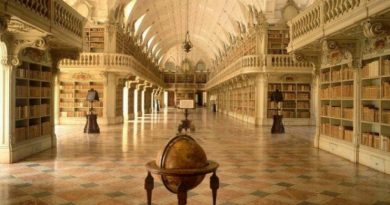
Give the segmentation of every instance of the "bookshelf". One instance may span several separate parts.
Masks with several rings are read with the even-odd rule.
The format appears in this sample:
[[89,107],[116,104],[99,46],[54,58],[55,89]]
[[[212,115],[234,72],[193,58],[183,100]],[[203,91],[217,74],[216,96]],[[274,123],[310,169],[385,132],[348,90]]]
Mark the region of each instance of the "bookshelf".
[[354,82],[353,69],[346,64],[323,68],[320,70],[320,104],[321,108],[320,113],[320,132],[322,136],[326,136],[331,138],[335,138],[346,142],[352,145],[353,139],[353,121],[354,117],[353,115],[354,105],[353,101],[354,93]]
[[105,46],[104,48],[105,34],[105,27],[103,26],[96,26],[92,27],[88,27],[84,28],[84,38],[85,48],[86,52],[104,52]]
[[275,102],[271,102],[271,94],[277,89],[282,92],[284,100],[282,107],[282,113],[285,118],[310,118],[311,116],[310,112],[311,106],[310,107],[311,97],[311,86],[309,83],[297,82],[282,82],[280,83],[269,83],[268,86],[267,111],[267,118],[273,118],[273,116],[277,114],[277,106]]
[[289,32],[288,28],[273,28],[271,27],[268,31],[268,44],[267,46],[268,54],[287,54],[287,50],[286,49],[290,40],[289,37]]
[[[366,151],[375,152],[380,155],[385,155],[390,158],[390,89],[390,55],[386,55],[365,60],[363,64],[364,65],[361,70],[361,101],[361,125],[360,148]],[[365,161],[363,156],[363,161],[362,163],[367,165],[369,162]]]
[[231,116],[245,121],[255,123],[255,83],[251,82],[244,85],[232,88],[227,88],[215,91],[215,95],[217,95],[217,103],[218,111],[227,114]]
[[121,80],[121,84],[120,82],[116,87],[116,111],[115,109],[116,116],[121,116],[119,117],[123,116],[123,89],[125,85],[124,86],[124,81]]
[[178,90],[176,91],[175,92],[176,101],[176,105],[177,107],[180,103],[180,100],[195,100],[195,95],[194,91],[186,90]]
[[65,119],[70,120],[80,118],[84,119],[89,109],[89,104],[86,97],[88,90],[92,88],[96,90],[98,93],[100,101],[94,103],[94,111],[99,117],[103,117],[103,110],[104,106],[103,101],[104,97],[103,94],[104,86],[103,82],[95,81],[84,81],[73,79],[65,79],[59,81],[59,116],[62,122]]
[[51,67],[28,62],[24,62],[16,68],[15,83],[15,125],[14,129],[15,133],[15,137],[13,143],[17,144],[42,137],[51,136],[53,132],[51,124],[52,116],[51,108],[52,98],[52,71]]

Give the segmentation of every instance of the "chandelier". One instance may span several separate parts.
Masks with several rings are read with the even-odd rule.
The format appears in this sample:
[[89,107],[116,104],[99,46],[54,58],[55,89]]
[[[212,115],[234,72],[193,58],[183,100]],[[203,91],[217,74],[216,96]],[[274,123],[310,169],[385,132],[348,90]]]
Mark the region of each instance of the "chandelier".
[[189,53],[193,47],[192,43],[190,39],[190,35],[188,30],[185,37],[185,41],[183,43],[183,48],[186,53]]
[[191,43],[189,31],[188,27],[189,21],[189,0],[187,0],[187,31],[185,37],[185,41],[183,43],[183,48],[186,53],[189,53],[193,47],[192,43]]

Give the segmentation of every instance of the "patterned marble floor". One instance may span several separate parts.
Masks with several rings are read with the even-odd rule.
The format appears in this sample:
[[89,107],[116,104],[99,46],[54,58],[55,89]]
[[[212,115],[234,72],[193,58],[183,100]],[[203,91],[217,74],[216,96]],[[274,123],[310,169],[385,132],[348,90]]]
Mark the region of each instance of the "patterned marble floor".
[[[291,204],[308,205],[322,204],[335,205],[352,205],[365,204],[390,205],[390,176],[350,162],[325,152],[312,148],[312,140],[315,130],[311,127],[287,127],[287,134],[279,135],[269,135],[269,127],[258,127],[218,114],[209,113],[204,110],[199,110],[190,116],[193,120],[197,129],[193,135],[206,151],[208,158],[219,162],[221,166],[218,172],[221,184],[218,195],[218,205],[234,205],[238,204],[249,205],[287,205]],[[176,132],[176,128],[183,114],[170,110],[158,115],[150,115],[133,122],[115,126],[101,127],[101,135],[87,135],[82,133],[82,126],[57,126],[58,147],[31,157],[22,162],[10,165],[0,165],[0,204],[41,205],[47,204],[86,205],[92,204],[107,205],[118,205],[122,204],[137,205],[146,204],[143,182],[146,174],[144,164],[148,161],[154,159],[158,151]],[[208,177],[201,185],[189,193],[188,205],[211,205],[211,194]],[[161,183],[157,182],[153,194],[154,204],[163,205],[177,205],[176,197],[168,192]]]

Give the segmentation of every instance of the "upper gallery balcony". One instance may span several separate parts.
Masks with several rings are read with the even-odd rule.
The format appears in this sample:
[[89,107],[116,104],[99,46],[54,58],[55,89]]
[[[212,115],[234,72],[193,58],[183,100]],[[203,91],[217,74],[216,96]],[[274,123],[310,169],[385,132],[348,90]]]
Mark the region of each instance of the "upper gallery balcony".
[[83,27],[86,21],[78,12],[61,0],[0,0],[0,11],[10,16],[11,20],[8,27],[10,28],[11,32],[24,33],[28,35],[32,35],[36,33],[41,34],[44,36],[49,35],[53,37],[58,46],[64,45],[67,47],[81,48],[82,46]]
[[374,16],[382,14],[390,9],[390,1],[386,0],[317,0],[309,7],[295,17],[289,22],[291,39],[288,48],[288,52],[299,50],[312,43],[321,39],[321,38],[333,35],[366,19],[370,16]]
[[79,59],[75,60],[65,59],[61,61],[59,65],[60,69],[74,70],[87,69],[92,69],[93,71],[108,72],[128,73],[139,77],[150,82],[152,82],[163,87],[164,83],[162,79],[161,72],[158,71],[156,67],[148,68],[132,56],[127,54],[107,53],[84,53],[86,52],[80,54]]
[[209,80],[206,84],[206,89],[212,88],[219,84],[236,77],[240,75],[247,75],[263,73],[313,73],[313,66],[308,62],[300,62],[294,61],[292,56],[284,54],[268,54],[266,55],[250,55],[244,56],[236,60],[236,61],[225,67],[225,66],[216,67],[210,76]]

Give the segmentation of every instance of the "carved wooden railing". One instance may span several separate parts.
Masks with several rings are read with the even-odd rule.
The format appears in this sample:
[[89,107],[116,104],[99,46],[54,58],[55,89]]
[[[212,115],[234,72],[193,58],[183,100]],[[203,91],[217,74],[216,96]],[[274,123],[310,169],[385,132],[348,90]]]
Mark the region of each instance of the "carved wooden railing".
[[300,13],[289,22],[291,39],[289,47],[289,51],[295,50],[321,38],[353,25],[365,19],[370,15],[374,15],[382,12],[390,8],[390,1],[385,0],[317,0],[310,6]]
[[312,67],[310,63],[305,61],[299,62],[294,61],[292,56],[290,55],[277,55],[273,54],[275,55],[267,55],[266,58],[266,64],[265,62],[266,68],[267,70],[274,69],[280,69],[299,68],[312,68]]
[[125,72],[131,73],[154,83],[157,83],[162,86],[163,85],[162,78],[162,73],[159,71],[157,71],[153,68],[149,68],[145,67],[142,63],[138,62],[133,56],[122,54],[98,53],[81,53],[78,60],[63,59],[60,63],[60,68],[71,68],[75,69],[86,68],[94,68],[98,70],[121,72]]
[[6,13],[12,16],[15,16],[45,32],[54,34],[54,36],[71,44],[81,44],[82,41],[83,29],[86,19],[83,17],[75,10],[62,0],[0,0],[0,8],[3,8]]
[[236,60],[235,62],[228,66],[224,68],[215,69],[210,75],[210,80],[206,83],[206,88],[209,89],[225,81],[242,74],[254,74],[264,72],[295,72],[293,73],[300,72],[308,73],[312,72],[313,66],[308,62],[298,62],[294,61],[292,55],[283,55],[272,54],[268,55],[255,55],[245,56]]

